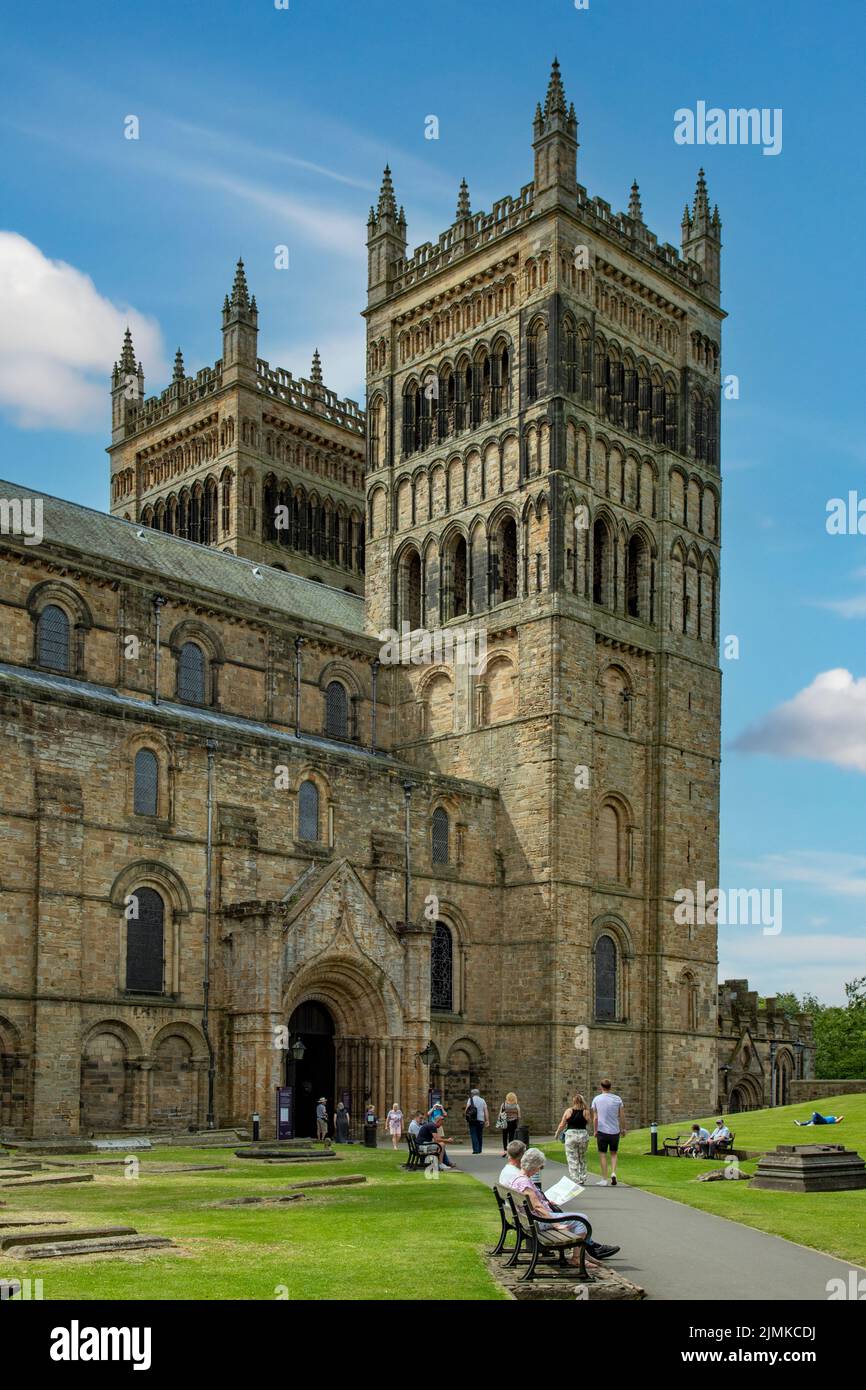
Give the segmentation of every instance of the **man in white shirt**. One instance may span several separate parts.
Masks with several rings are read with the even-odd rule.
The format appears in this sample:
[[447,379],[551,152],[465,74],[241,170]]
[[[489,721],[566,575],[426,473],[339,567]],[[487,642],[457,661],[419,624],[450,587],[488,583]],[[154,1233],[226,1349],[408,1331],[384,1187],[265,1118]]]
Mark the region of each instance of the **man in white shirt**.
[[696,1123],[692,1125],[692,1131],[690,1137],[682,1146],[683,1152],[687,1152],[693,1157],[699,1157],[703,1151],[710,1138],[709,1132],[706,1128]]
[[423,1119],[424,1118],[422,1112],[415,1112],[413,1118],[408,1127],[408,1131],[413,1137],[417,1138],[418,1132]]
[[620,1136],[625,1135],[624,1108],[622,1098],[611,1090],[611,1080],[604,1079],[600,1082],[601,1092],[593,1099],[591,1107],[602,1175],[600,1185],[607,1185],[607,1154],[610,1153],[610,1182],[613,1187],[617,1185],[616,1171]]
[[707,1153],[710,1158],[715,1157],[716,1151],[716,1147],[720,1144],[727,1143],[731,1138],[731,1132],[724,1122],[722,1118],[719,1118],[713,1131],[709,1136],[707,1147]]
[[512,1187],[515,1178],[522,1174],[521,1160],[526,1150],[526,1144],[521,1141],[513,1140],[506,1147],[507,1161],[498,1178],[498,1185],[505,1187]]

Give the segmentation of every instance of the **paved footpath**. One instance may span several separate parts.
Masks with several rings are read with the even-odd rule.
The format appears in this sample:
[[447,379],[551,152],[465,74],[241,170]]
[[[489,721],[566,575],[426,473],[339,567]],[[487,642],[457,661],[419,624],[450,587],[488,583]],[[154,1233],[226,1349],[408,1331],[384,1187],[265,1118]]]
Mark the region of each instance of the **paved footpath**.
[[[848,1281],[849,1264],[775,1236],[630,1186],[621,1180],[615,1188],[599,1186],[599,1177],[590,1174],[588,1186],[564,1210],[584,1210],[592,1223],[594,1239],[623,1247],[620,1253],[605,1263],[645,1289],[649,1300],[827,1300],[827,1281],[836,1277]],[[448,1148],[456,1165],[490,1187],[496,1181],[504,1163],[495,1145],[478,1157],[460,1147]],[[543,1184],[546,1190],[568,1173],[565,1165],[548,1159],[543,1172]],[[627,1179],[628,1158],[621,1162]]]

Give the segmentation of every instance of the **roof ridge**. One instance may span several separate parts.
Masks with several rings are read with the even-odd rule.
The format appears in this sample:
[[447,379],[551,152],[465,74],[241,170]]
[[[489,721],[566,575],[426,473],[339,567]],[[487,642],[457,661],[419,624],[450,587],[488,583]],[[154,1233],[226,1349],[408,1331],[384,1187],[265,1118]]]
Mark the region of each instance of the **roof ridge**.
[[129,528],[160,540],[194,548],[199,554],[204,552],[238,562],[250,569],[263,568],[305,584],[314,586],[316,591],[327,590],[364,602],[364,596],[353,593],[346,589],[322,580],[315,580],[284,569],[267,561],[254,560],[208,545],[152,528],[143,523],[129,520],[76,501],[38,490],[13,481],[0,478],[0,496],[7,488],[14,488],[30,495],[87,513],[107,522]]

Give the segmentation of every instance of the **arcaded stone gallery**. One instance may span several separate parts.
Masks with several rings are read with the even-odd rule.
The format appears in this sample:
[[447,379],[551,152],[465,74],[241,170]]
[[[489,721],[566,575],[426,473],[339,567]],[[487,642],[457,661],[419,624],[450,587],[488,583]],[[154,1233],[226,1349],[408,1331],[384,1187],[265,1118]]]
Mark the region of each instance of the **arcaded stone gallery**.
[[[367,410],[327,389],[318,352],[305,379],[258,358],[258,307],[241,263],[221,310],[222,357],[189,376],[179,352],[171,385],[149,398],[129,333],[112,377],[111,516],[4,483],[9,505],[43,506],[43,541],[2,536],[0,687],[3,720],[0,1023],[0,1127],[6,1135],[56,1136],[248,1123],[256,1110],[271,1137],[277,1086],[292,1087],[294,1132],[311,1134],[317,1097],[347,1101],[357,1125],[368,1097],[381,1116],[396,1097],[409,1112],[436,1089],[457,1106],[474,1083],[496,1101],[513,1088],[535,1132],[549,1131],[571,1092],[612,1075],[633,1123],[710,1112],[719,1097],[716,927],[674,921],[674,894],[685,885],[718,882],[720,233],[702,175],[683,216],[680,252],[646,227],[636,184],[621,214],[577,183],[578,125],[555,66],[533,124],[534,178],[487,212],[474,212],[464,183],[451,227],[412,254],[389,170],[368,221]],[[473,628],[482,660],[385,660],[382,634]]]

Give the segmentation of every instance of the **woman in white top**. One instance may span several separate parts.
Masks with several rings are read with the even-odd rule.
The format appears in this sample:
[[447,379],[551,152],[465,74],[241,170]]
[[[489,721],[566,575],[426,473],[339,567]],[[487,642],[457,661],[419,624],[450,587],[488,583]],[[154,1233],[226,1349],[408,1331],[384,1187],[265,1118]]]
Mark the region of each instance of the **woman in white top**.
[[394,1101],[386,1117],[386,1125],[392,1139],[392,1146],[396,1151],[402,1135],[403,1121],[404,1117],[398,1101]]

